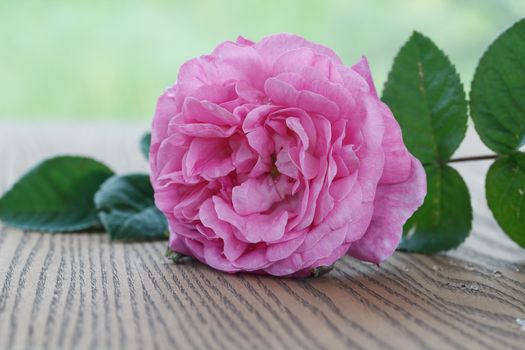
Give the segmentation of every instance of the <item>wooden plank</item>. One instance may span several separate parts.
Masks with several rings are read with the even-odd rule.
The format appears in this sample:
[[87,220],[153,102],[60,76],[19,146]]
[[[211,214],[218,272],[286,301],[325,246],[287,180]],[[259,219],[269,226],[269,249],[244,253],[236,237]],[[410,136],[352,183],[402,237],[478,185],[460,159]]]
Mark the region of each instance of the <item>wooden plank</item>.
[[[503,234],[494,222],[483,200],[483,177],[489,162],[456,165],[470,186],[476,216],[473,233],[458,250],[435,256],[398,253],[379,267],[347,258],[338,263],[334,272],[319,279],[294,280],[244,274],[230,275],[219,273],[197,263],[174,265],[164,259],[165,243],[126,243],[110,242],[105,234],[70,234],[54,235],[20,231],[0,226],[0,349],[159,349],[182,348],[210,349],[237,348],[269,349],[418,348],[445,349],[524,349],[525,331],[516,322],[516,318],[525,318],[525,251],[519,248]],[[147,125],[109,124],[4,124],[0,125],[0,191],[4,190],[31,165],[47,156],[62,153],[91,155],[103,160],[119,172],[148,170],[138,151],[136,142]],[[479,148],[474,139],[465,153]]]

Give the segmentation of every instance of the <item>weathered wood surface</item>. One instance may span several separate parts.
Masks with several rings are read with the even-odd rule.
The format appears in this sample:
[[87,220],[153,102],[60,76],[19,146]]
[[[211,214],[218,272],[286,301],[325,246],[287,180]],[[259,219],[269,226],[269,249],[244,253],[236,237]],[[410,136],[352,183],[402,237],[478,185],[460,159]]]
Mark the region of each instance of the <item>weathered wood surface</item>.
[[[483,178],[489,161],[455,165],[466,178],[471,191],[475,213],[474,231],[465,244],[455,251],[436,256],[397,253],[380,267],[345,258],[331,274],[318,279],[295,280],[246,275],[225,275],[197,263],[175,266],[164,259],[165,243],[134,244],[109,242],[105,234],[50,234],[26,233],[0,226],[0,349],[172,349],[176,348],[223,349],[247,348],[254,349],[424,348],[443,349],[525,349],[525,327],[521,328],[516,319],[525,319],[525,253],[501,233],[487,209],[483,197]],[[137,140],[147,125],[17,124],[1,123],[0,128],[0,191],[4,190],[31,165],[47,156],[63,153],[77,153],[94,156],[106,162],[118,171],[146,171],[147,167],[137,150]],[[467,146],[461,150],[460,155],[481,153],[478,141],[471,136]]]

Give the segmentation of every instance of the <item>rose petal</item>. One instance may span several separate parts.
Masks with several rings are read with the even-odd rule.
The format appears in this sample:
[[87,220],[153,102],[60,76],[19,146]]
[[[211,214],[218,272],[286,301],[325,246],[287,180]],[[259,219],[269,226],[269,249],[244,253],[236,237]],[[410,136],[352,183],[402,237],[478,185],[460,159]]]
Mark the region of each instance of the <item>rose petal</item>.
[[176,129],[181,133],[189,136],[207,138],[225,138],[229,137],[234,134],[237,128],[235,126],[229,127],[220,126],[211,124],[196,123],[189,124],[177,125]]
[[360,61],[352,66],[352,69],[360,75],[365,79],[369,87],[369,90],[372,96],[377,97],[377,94],[375,86],[373,82],[372,76],[370,70],[367,59],[366,57],[362,57]]
[[263,269],[268,266],[271,262],[267,258],[264,249],[256,249],[252,251],[247,253],[246,253],[237,259],[233,264],[236,267],[245,271],[253,271]]
[[183,171],[186,177],[198,175],[208,179],[218,178],[225,175],[235,169],[231,161],[231,151],[227,143],[226,143],[220,139],[211,139],[195,138],[191,143],[189,148],[183,159]]
[[240,186],[235,186],[232,190],[232,201],[233,207],[238,214],[245,215],[260,213],[270,209],[273,204],[281,198],[277,190],[273,179],[269,176],[265,176],[257,179],[249,179],[241,184]]
[[266,256],[269,261],[276,261],[281,260],[289,256],[296,251],[298,247],[302,244],[305,239],[306,235],[304,233],[299,236],[293,239],[287,241],[276,243],[269,245],[266,251]]
[[313,51],[328,56],[337,63],[341,63],[339,57],[330,49],[324,46],[312,43],[299,36],[292,34],[284,33],[282,34],[273,35],[263,39],[254,45],[254,47],[264,60],[266,62],[271,66],[277,58],[285,52],[298,48],[304,47],[309,48]]
[[235,115],[218,105],[207,101],[200,101],[188,96],[185,100],[182,109],[182,114],[186,123],[205,123],[224,126],[232,126],[240,124],[240,119]]
[[239,230],[240,235],[249,243],[268,242],[279,240],[284,234],[288,216],[287,212],[267,214],[254,214],[243,216],[236,213],[231,206],[219,197],[214,196],[213,199],[218,216],[222,220],[229,223]]
[[385,125],[385,135],[382,143],[385,154],[385,163],[383,173],[379,184],[393,184],[405,181],[410,175],[412,166],[411,155],[407,150],[403,142],[401,130],[393,115],[385,104],[381,103],[381,109],[383,113]]
[[372,220],[366,234],[358,241],[352,244],[349,251],[349,254],[359,259],[375,263],[379,263],[388,257],[393,253],[397,246],[401,237],[403,224],[423,202],[426,192],[426,178],[424,170],[421,164],[416,158],[412,157],[412,171],[410,176],[405,182],[395,184],[379,186],[377,192],[374,202],[374,210]]

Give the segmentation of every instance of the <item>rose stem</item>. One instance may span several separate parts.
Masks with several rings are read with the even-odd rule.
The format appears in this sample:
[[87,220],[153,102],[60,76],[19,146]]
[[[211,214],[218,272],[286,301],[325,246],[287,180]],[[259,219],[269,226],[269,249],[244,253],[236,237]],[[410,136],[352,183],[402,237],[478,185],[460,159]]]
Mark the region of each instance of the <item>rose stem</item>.
[[447,163],[460,162],[472,161],[485,160],[495,159],[499,157],[499,155],[494,154],[492,155],[472,156],[466,157],[454,158],[447,161]]
[[[463,162],[472,161],[487,160],[496,159],[500,156],[496,154],[492,155],[488,155],[474,156],[464,157],[454,158],[449,160],[443,163],[450,163]],[[423,165],[426,166],[432,165],[433,163],[424,163]],[[435,164],[437,164],[438,163],[434,163]]]

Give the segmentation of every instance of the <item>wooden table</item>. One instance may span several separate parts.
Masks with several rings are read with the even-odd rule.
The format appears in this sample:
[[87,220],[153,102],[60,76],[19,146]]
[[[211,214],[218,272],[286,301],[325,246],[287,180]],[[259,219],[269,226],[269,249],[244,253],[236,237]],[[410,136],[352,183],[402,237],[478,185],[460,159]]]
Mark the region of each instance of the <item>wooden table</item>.
[[[525,326],[521,327],[516,319],[525,319],[525,252],[506,237],[496,225],[484,201],[483,183],[488,161],[457,165],[466,179],[472,195],[475,217],[473,232],[464,245],[450,253],[433,256],[398,253],[379,267],[347,258],[339,262],[330,274],[317,279],[296,280],[247,275],[225,275],[200,264],[173,265],[164,258],[166,243],[126,243],[110,242],[105,234],[44,234],[20,231],[0,226],[0,349],[164,349],[187,348],[212,349],[336,349],[347,348],[378,349],[421,348],[446,349],[525,349]],[[19,175],[38,160],[61,153],[90,155],[104,161],[119,172],[148,170],[137,149],[137,141],[148,124],[26,124],[0,123],[0,191],[7,189]],[[470,134],[466,147],[461,149],[460,155],[480,153],[479,141]]]

